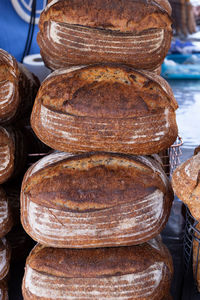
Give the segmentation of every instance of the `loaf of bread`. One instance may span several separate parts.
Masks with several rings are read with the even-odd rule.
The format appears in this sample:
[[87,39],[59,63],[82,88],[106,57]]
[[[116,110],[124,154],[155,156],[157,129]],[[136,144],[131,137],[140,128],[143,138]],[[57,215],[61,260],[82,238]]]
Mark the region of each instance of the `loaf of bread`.
[[20,130],[16,129],[10,127],[4,128],[0,126],[0,184],[4,183],[5,182],[12,177],[13,177],[19,174],[23,169],[26,163],[27,153],[24,139],[22,134]]
[[11,229],[13,224],[13,221],[11,213],[10,208],[6,194],[2,187],[0,185],[0,238],[4,237]]
[[38,244],[32,251],[27,259],[25,273],[23,281],[23,294],[24,300],[67,299],[91,299],[95,300],[104,299],[125,299],[160,300],[169,293],[170,283],[172,275],[173,269],[171,256],[166,248],[159,239],[154,239],[147,243],[138,246],[90,249],[65,249],[49,248]]
[[16,62],[15,58],[0,48],[0,124],[7,124],[14,121],[19,118],[25,113],[31,110],[36,93],[39,87],[39,81],[36,76],[31,73],[21,64]]
[[5,238],[1,238],[3,239],[0,239],[0,280],[4,279],[8,273],[9,271],[10,266],[11,250],[9,245],[8,244],[7,240]]
[[170,182],[158,162],[150,158],[142,156],[131,156],[119,154],[99,153],[87,153],[73,156],[66,153],[53,153],[39,161],[29,168],[23,180],[21,194],[21,222],[27,233],[36,241],[47,246],[69,248],[85,248],[119,246],[133,245],[147,241],[161,232],[168,219],[173,198]]
[[9,300],[8,293],[8,289],[6,280],[1,280],[0,283],[0,297],[1,297],[0,299],[3,300]]
[[172,184],[174,191],[179,198],[187,205],[190,211],[194,218],[200,221],[200,152],[198,152],[198,153],[190,158],[179,166],[177,167],[172,176]]
[[104,151],[144,155],[148,154],[157,153],[169,147],[176,140],[178,132],[177,128],[175,112],[178,106],[171,89],[167,82],[159,76],[146,71],[138,71],[128,66],[123,65],[95,65],[87,67],[80,67],[58,70],[52,73],[42,84],[37,95],[34,105],[31,118],[31,123],[32,127],[39,139],[54,149],[67,152]]
[[40,15],[39,29],[40,28],[37,40],[41,50],[42,57],[46,65],[52,70],[77,65],[99,63],[123,63],[131,65],[138,69],[145,69],[152,70],[161,65],[170,47],[172,32],[172,20],[170,14],[170,7],[165,0],[158,1],[148,0],[128,0],[124,1],[112,0],[73,0],[64,0],[60,1],[51,1]]

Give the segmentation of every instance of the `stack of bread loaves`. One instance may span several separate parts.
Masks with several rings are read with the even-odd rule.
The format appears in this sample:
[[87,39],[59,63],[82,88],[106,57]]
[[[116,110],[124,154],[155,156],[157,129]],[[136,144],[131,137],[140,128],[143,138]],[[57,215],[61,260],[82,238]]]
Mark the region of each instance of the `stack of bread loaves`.
[[39,84],[35,76],[28,71],[20,64],[15,59],[15,58],[5,51],[0,48],[0,298],[4,300],[8,299],[7,286],[7,275],[9,271],[10,264],[11,250],[5,237],[6,235],[11,229],[14,223],[8,196],[4,188],[3,184],[21,172],[25,166],[26,158],[26,147],[22,132],[16,127],[16,122],[29,111],[29,115]]
[[158,236],[168,219],[173,198],[172,188],[157,156],[153,154],[168,148],[176,140],[177,132],[175,112],[177,104],[169,85],[162,78],[151,71],[159,68],[170,46],[172,30],[171,26],[170,7],[167,0],[156,1],[150,0],[73,0],[52,0],[40,16],[38,40],[43,58],[48,67],[56,69],[42,84],[35,100],[31,118],[31,125],[39,139],[57,151],[45,157],[31,166],[24,177],[21,192],[21,220],[25,230],[38,244],[28,256],[23,283],[23,299],[133,299],[154,300],[169,299],[170,282],[173,270],[171,257]]

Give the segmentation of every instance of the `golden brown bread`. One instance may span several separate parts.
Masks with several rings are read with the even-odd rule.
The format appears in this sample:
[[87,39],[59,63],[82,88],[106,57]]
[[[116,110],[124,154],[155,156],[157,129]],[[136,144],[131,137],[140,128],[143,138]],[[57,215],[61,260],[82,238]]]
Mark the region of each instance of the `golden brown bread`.
[[179,198],[187,205],[190,211],[194,218],[200,221],[200,152],[198,152],[198,153],[190,158],[179,166],[177,167],[172,176],[172,184],[174,191]]
[[27,156],[26,145],[24,140],[23,135],[19,129],[15,129],[10,127],[6,127],[6,128],[0,126],[0,184],[1,184],[5,182],[12,177],[16,176],[24,169],[26,161]]
[[128,299],[155,300],[162,299],[169,291],[173,269],[171,257],[167,249],[159,239],[154,239],[143,245],[128,247],[89,249],[66,249],[48,248],[38,245],[33,249],[26,262],[26,269],[23,281],[23,295],[25,300],[68,299],[119,299]]
[[39,82],[37,78],[31,73],[21,64],[17,63],[14,57],[2,49],[0,49],[0,124],[7,124],[15,121],[21,117],[25,113],[31,109],[37,91],[39,87]]
[[34,164],[27,172],[22,183],[21,198],[21,221],[25,230],[33,239],[42,244],[54,247],[78,248],[103,247],[138,244],[146,241],[160,233],[168,219],[173,198],[170,182],[158,162],[151,158],[139,156],[129,156],[120,154],[102,153],[87,153],[73,156],[66,153],[53,153]]
[[[41,13],[39,25],[40,31],[38,35],[38,41],[43,59],[47,66],[53,70],[74,65],[101,63],[114,63],[116,62],[129,64],[138,69],[147,69],[152,70],[161,65],[170,47],[172,32],[171,24],[172,20],[168,12],[170,9],[165,0],[159,1],[161,5],[152,0],[128,0],[124,1],[110,0],[72,0],[64,0],[62,1],[53,1],[48,4],[45,10]],[[161,2],[166,4],[162,6]]]
[[0,238],[4,236],[11,230],[13,223],[12,214],[11,216],[10,206],[8,202],[8,199],[4,190],[0,185]]
[[0,239],[0,280],[4,279],[8,273],[10,268],[11,250],[9,245],[6,239],[7,238],[4,238]]
[[31,125],[37,136],[46,144],[54,149],[68,152],[97,151],[104,151],[137,154],[148,154],[157,153],[162,150],[167,148],[176,140],[177,134],[177,129],[175,111],[178,106],[171,89],[165,80],[159,76],[146,71],[139,71],[124,65],[94,65],[87,67],[80,67],[58,70],[51,74],[42,84],[37,95],[33,109],[31,119]]

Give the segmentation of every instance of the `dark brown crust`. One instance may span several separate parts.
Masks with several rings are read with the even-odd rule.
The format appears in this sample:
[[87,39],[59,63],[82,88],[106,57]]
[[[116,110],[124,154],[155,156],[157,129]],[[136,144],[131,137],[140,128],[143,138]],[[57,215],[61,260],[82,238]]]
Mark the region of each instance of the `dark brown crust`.
[[[42,12],[39,25],[40,29],[37,40],[41,50],[41,54],[46,65],[52,69],[56,69],[73,65],[116,62],[129,64],[138,69],[147,69],[152,70],[161,65],[170,47],[172,32],[171,26],[172,22],[170,17],[166,10],[159,5],[154,1],[139,0],[134,1],[130,0],[124,1],[107,0],[103,2],[100,0],[93,1],[89,0],[79,1],[81,0],[72,1],[69,0],[65,1],[59,1]],[[158,37],[160,28],[163,30],[160,42]],[[58,31],[53,29],[52,26],[58,28]]]
[[[85,154],[69,157],[64,159],[65,153],[60,153],[59,161],[56,153],[42,159],[28,170],[22,183],[21,200],[21,221],[26,232],[35,240],[43,244],[55,247],[88,248],[138,244],[146,241],[160,233],[166,223],[169,216],[173,195],[169,181],[157,161],[146,157],[133,157],[120,154],[96,153]],[[47,228],[48,234],[43,230],[43,218],[45,228]],[[58,227],[63,236],[57,235]],[[37,207],[37,212],[29,206]],[[77,232],[77,228],[81,228],[83,232]]]
[[[2,266],[1,264],[0,273],[0,280],[4,279],[8,273],[10,268],[11,251],[10,246],[7,241],[6,238],[2,238],[0,241],[0,253],[1,253],[5,251],[5,262]],[[1,257],[2,259],[2,256]]]
[[[35,97],[39,86],[39,80],[29,71],[21,64],[16,61],[14,57],[4,50],[0,49],[0,77],[1,81],[0,110],[0,124],[9,124],[14,122],[21,118],[25,113],[30,112]],[[8,88],[10,84],[10,89]],[[3,102],[1,105],[1,101]]]
[[152,73],[148,72],[137,71],[128,66],[114,65],[94,65],[87,67],[81,67],[74,71],[67,73],[67,69],[56,71],[47,79],[43,83],[37,95],[33,109],[31,119],[31,125],[37,136],[46,144],[55,149],[67,152],[104,151],[137,154],[148,154],[157,153],[169,147],[176,140],[177,134],[177,128],[174,111],[178,106],[171,89],[164,79]]
[[[29,290],[25,288],[25,283],[27,268],[30,267],[38,272],[38,274],[49,276],[53,279],[55,284],[62,278],[64,290],[68,280],[79,280],[81,284],[81,279],[86,280],[87,284],[90,283],[92,289],[96,290],[93,286],[94,280],[105,280],[104,296],[109,300],[112,296],[116,298],[116,294],[109,294],[109,288],[107,291],[106,280],[110,278],[116,277],[116,281],[121,276],[129,274],[140,274],[155,263],[163,263],[163,269],[162,278],[155,290],[148,298],[140,296],[143,291],[136,291],[136,296],[131,295],[131,299],[162,299],[165,295],[169,293],[170,283],[173,271],[172,260],[167,248],[159,240],[152,242],[158,246],[154,248],[154,247],[147,243],[142,245],[131,247],[108,248],[79,250],[48,248],[38,245],[33,249],[26,262],[26,270],[23,282],[23,295],[25,300],[34,299],[49,299],[43,296],[39,297],[32,294]],[[81,286],[76,286],[77,299],[82,299],[81,294],[83,290]],[[123,288],[119,292],[119,299],[122,292],[123,296],[129,284],[124,280]],[[94,296],[94,299],[99,299],[98,297]],[[59,299],[59,296],[58,296],[53,299]],[[80,297],[78,294],[80,292]]]
[[1,218],[3,218],[3,220],[0,224],[0,238],[1,238],[7,234],[11,229],[13,224],[13,221],[10,209],[10,205],[8,204],[8,200],[5,192],[1,186],[0,188],[0,206]]
[[15,177],[20,174],[24,168],[26,163],[27,154],[26,145],[23,135],[19,129],[15,129],[14,127],[6,127],[4,128],[0,126],[0,157],[2,169],[0,171],[0,184],[1,184],[14,177]]

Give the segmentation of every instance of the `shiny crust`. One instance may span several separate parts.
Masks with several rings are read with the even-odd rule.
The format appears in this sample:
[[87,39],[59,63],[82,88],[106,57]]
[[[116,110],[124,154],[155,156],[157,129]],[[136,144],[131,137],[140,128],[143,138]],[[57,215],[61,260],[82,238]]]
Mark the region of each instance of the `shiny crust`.
[[0,280],[4,279],[8,273],[9,271],[10,266],[11,252],[10,245],[9,247],[7,240],[5,238],[1,238],[3,239],[0,239]]
[[[32,300],[41,299],[70,299],[74,294],[76,299],[82,299],[83,295],[88,299],[124,299],[125,294],[130,299],[156,300],[161,298],[169,292],[171,276],[173,272],[172,259],[166,247],[157,239],[138,246],[113,248],[85,249],[78,250],[49,248],[39,245],[35,247],[29,256],[26,263],[26,270],[23,282],[23,295],[25,300],[34,299]],[[36,277],[31,276],[32,272],[41,279],[40,283],[41,298],[37,296],[37,289],[38,283]],[[49,294],[49,289],[44,297],[45,291],[49,287],[51,291],[51,297],[45,296]],[[44,278],[46,278],[47,287],[44,286]],[[59,290],[59,285],[62,281],[62,289]],[[147,291],[144,284],[148,284],[148,291]],[[50,282],[54,282],[50,288],[49,284]],[[133,283],[132,278],[137,279]],[[139,284],[141,278],[143,283]],[[36,292],[33,291],[33,286]]]
[[11,230],[13,223],[12,217],[11,213],[10,208],[6,194],[2,187],[0,187],[0,238],[4,236]]
[[161,65],[170,47],[172,32],[171,26],[172,20],[166,9],[154,1],[140,0],[129,0],[125,1],[107,0],[103,2],[100,0],[74,0],[76,1],[67,0],[65,1],[52,1],[43,12],[40,17],[39,27],[40,31],[37,38],[43,59],[47,66],[54,70],[60,68],[75,65],[109,62],[127,63],[139,69],[147,69],[152,70]]
[[33,239],[42,244],[62,248],[88,248],[132,245],[147,241],[161,232],[168,219],[173,199],[173,195],[169,181],[158,162],[153,159],[141,156],[133,157],[120,154],[98,153],[88,153],[74,156],[64,153],[54,153],[37,162],[27,172],[22,183],[21,198],[21,221],[25,230]]
[[200,153],[199,151],[196,155],[190,158],[179,166],[176,169],[173,174],[172,179],[172,184],[174,191],[179,198],[187,205],[190,211],[194,218],[200,221],[200,204],[199,206],[200,200]]
[[62,69],[51,74],[42,84],[37,95],[33,109],[31,119],[31,123],[32,127],[39,139],[52,148],[58,150],[69,152],[104,151],[147,155],[148,154],[157,153],[169,147],[176,140],[177,134],[177,128],[175,115],[175,111],[178,106],[171,89],[165,80],[159,76],[146,71],[138,71],[128,66],[112,65],[94,65],[87,67],[81,66],[69,69]]
[[31,73],[21,64],[16,61],[14,57],[5,51],[0,48],[0,124],[7,124],[17,120],[19,118],[26,112],[31,109],[37,91],[39,87],[39,82],[35,75]]

